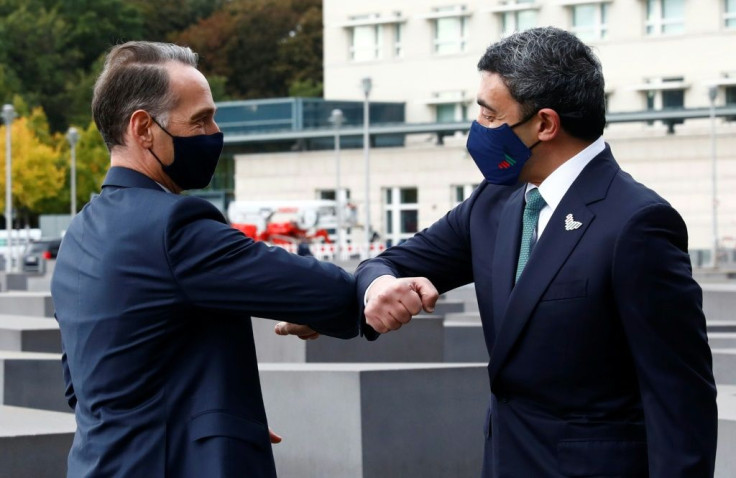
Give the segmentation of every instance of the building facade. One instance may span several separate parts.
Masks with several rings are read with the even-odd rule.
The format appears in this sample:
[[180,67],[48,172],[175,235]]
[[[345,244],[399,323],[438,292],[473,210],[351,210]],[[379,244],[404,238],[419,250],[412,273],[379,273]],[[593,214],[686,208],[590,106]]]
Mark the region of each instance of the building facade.
[[[406,123],[469,123],[477,116],[476,93],[479,79],[476,64],[486,47],[509,33],[536,26],[553,25],[574,32],[594,48],[603,65],[609,113],[661,111],[735,106],[736,98],[736,0],[471,0],[455,2],[444,0],[376,0],[369,2],[323,1],[325,98],[331,100],[364,100],[363,78],[371,78],[370,101],[405,103]],[[691,250],[702,251],[697,262],[707,262],[716,237],[721,248],[734,249],[736,237],[736,120],[728,115],[715,118],[655,120],[609,124],[604,134],[623,168],[667,199],[680,211],[689,227]],[[372,148],[369,153],[369,181],[366,189],[364,151],[352,149],[340,151],[341,183],[359,209],[364,209],[368,190],[371,228],[392,245],[428,226],[469,194],[482,178],[464,149],[466,128],[438,143],[436,134],[407,135],[403,147]],[[336,187],[336,152],[329,151],[236,155],[235,198],[313,199]]]

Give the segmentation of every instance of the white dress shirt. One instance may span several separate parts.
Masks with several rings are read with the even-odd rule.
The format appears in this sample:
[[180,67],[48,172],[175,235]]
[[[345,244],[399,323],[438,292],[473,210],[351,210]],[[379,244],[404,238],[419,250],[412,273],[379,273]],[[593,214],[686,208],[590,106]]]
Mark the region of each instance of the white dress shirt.
[[[541,236],[556,208],[570,187],[588,163],[605,149],[605,143],[602,136],[597,139],[597,140],[561,165],[546,178],[538,187],[540,193],[546,204],[540,211],[539,218],[536,230],[536,241]],[[531,189],[538,188],[534,184],[527,183],[525,195],[527,195]]]

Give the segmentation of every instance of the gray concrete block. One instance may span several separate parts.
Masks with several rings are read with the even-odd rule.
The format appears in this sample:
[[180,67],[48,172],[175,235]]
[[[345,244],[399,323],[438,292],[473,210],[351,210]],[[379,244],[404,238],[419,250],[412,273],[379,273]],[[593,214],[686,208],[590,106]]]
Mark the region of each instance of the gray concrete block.
[[413,318],[412,322],[396,331],[381,336],[378,340],[370,342],[362,338],[346,340],[323,336],[316,340],[302,341],[294,337],[284,337],[275,335],[273,331],[275,321],[253,318],[253,328],[257,354],[259,362],[286,362],[307,363],[366,362],[370,363],[383,362],[442,362],[444,358],[444,336],[443,319],[439,317],[419,315]]
[[6,286],[5,290],[10,291],[23,291],[27,290],[27,283],[28,275],[24,273],[5,273],[5,282]]
[[52,276],[48,273],[42,276],[32,277],[28,277],[27,282],[27,290],[34,292],[50,292],[51,280]]
[[469,284],[449,291],[444,294],[441,299],[462,301],[465,305],[464,310],[467,312],[477,312],[478,310],[477,298],[474,284]]
[[487,404],[488,390],[486,367],[482,364],[260,364],[263,393],[270,426],[285,437],[283,443],[273,447],[279,476],[307,478],[314,477],[408,478],[455,477],[478,476],[481,470],[483,447],[483,421]]
[[306,362],[310,363],[325,362],[404,362],[408,363],[419,362],[442,362],[444,357],[443,348],[444,337],[443,322],[442,317],[420,316],[413,317],[411,322],[400,329],[381,336],[376,341],[370,342],[364,339],[342,340],[329,337],[323,337],[306,343]]
[[438,316],[443,316],[449,313],[456,313],[465,311],[465,302],[461,300],[452,300],[446,299],[444,300],[439,300],[436,302],[434,312],[429,315]]
[[32,477],[37,478],[60,478],[65,476],[67,456],[72,443],[76,426],[73,414],[44,411],[5,406],[0,406],[0,478]]
[[708,339],[711,349],[728,348],[736,348],[736,332],[716,332],[714,333],[708,333]]
[[3,392],[1,404],[15,406],[65,412],[70,411],[64,397],[64,385],[60,354],[51,354],[27,352],[14,352],[0,351],[0,388]]
[[60,332],[56,321],[45,318],[38,318],[23,316],[0,315],[0,350],[36,352],[61,353]]
[[718,385],[736,385],[736,349],[722,349],[712,348],[713,362],[713,369],[715,380]]
[[481,324],[481,319],[480,315],[478,311],[467,311],[465,312],[453,313],[449,313],[445,315],[445,323],[451,323],[455,322],[466,323],[474,323]]
[[736,450],[736,386],[727,386],[718,384],[718,398],[717,396],[719,417],[718,426],[718,440],[715,471],[714,478],[733,478],[736,474],[736,455],[733,450]]
[[54,308],[50,292],[35,292],[9,291],[11,292],[0,293],[0,314],[9,315],[18,315],[38,317],[53,317],[54,313]]
[[482,326],[479,322],[449,322],[446,320],[444,324],[445,335],[444,340],[444,362],[464,362],[468,363],[475,362],[488,363],[489,357],[483,333]]
[[[287,337],[279,336],[274,333],[274,329],[276,321],[254,317],[252,320],[252,327],[256,349],[257,359],[259,363],[302,363],[306,362],[306,349],[308,341],[304,341],[292,336]],[[325,337],[321,337],[317,340],[321,340]]]
[[701,284],[703,292],[703,308],[707,321],[731,321],[736,320],[736,283],[730,282],[728,283],[705,283]]

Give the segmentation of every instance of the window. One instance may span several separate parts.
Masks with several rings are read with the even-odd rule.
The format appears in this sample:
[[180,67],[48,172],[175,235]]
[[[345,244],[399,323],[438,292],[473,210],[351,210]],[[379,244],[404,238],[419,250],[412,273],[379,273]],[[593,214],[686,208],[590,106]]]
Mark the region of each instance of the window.
[[398,244],[411,237],[418,231],[418,192],[417,188],[390,187],[385,189],[385,219],[386,243],[388,247]]
[[509,0],[503,10],[504,11],[500,11],[502,26],[502,35],[507,36],[515,32],[526,30],[535,27],[537,23],[537,10],[533,0]]
[[[656,80],[652,80],[642,88],[646,92],[647,111],[680,109],[684,108],[684,96],[686,85],[681,77],[675,78],[665,78]],[[683,123],[683,119],[669,119],[663,121],[668,127],[668,133],[674,133],[674,125]],[[653,121],[649,121],[648,124],[653,124]]]
[[467,20],[464,12],[462,8],[454,7],[446,7],[442,8],[437,8],[432,16],[434,19],[434,51],[438,54],[452,54],[464,52],[466,48],[467,38]]
[[685,0],[647,0],[647,12],[646,31],[648,35],[673,34],[684,33],[684,8]]
[[726,28],[736,28],[736,0],[725,0],[725,6],[724,19]]
[[404,25],[401,23],[395,23],[394,26],[394,58],[403,58],[403,47]]
[[[731,107],[736,106],[736,85],[731,86],[727,86],[724,88],[725,96],[725,106]],[[736,116],[727,116],[725,120],[732,121],[736,121]]]
[[[364,61],[379,60],[382,55],[382,43],[383,29],[381,24],[369,24],[361,25],[359,24],[351,27],[350,32],[351,37],[350,56],[351,60],[359,62]],[[362,16],[354,17],[351,21],[358,22],[364,21],[368,22],[376,16]]]
[[464,92],[460,91],[447,91],[443,92],[434,93],[432,98],[426,101],[426,103],[435,107],[436,117],[436,122],[440,123],[447,122],[459,122],[467,120],[467,105],[468,101],[464,97]]
[[436,120],[438,123],[461,122],[467,120],[467,106],[463,103],[458,102],[454,103],[436,104]]
[[607,34],[608,3],[592,3],[590,4],[571,5],[572,25],[571,31],[577,35],[581,40],[586,41],[597,40],[605,38]]
[[[373,14],[354,16],[340,26],[346,29],[350,42],[349,55],[351,60],[357,62],[381,60],[384,54],[384,36],[391,42],[390,49],[392,55],[397,58],[403,56],[403,42],[405,18],[398,11],[388,15]],[[388,32],[383,28],[388,24]]]
[[[336,198],[335,193],[335,189],[327,189],[323,190],[317,190],[317,199],[324,200],[335,200]],[[345,191],[345,198],[349,200],[350,198],[350,189],[340,188]]]
[[436,121],[439,123],[446,122],[450,122],[461,121],[458,117],[458,105],[454,104],[438,104],[436,107]]
[[452,201],[454,205],[460,204],[462,202],[467,199],[478,186],[478,184],[466,184],[464,185],[457,185],[451,186],[452,196]]
[[[320,206],[319,215],[316,219],[320,221],[319,227],[325,229],[331,241],[336,242],[338,241],[337,233],[338,221],[337,215],[338,213],[336,209],[330,208],[326,210]],[[345,206],[342,211],[342,221],[344,233],[343,240],[348,243],[352,242],[352,229],[349,224],[356,222],[355,213],[354,209]],[[316,190],[317,199],[322,200],[335,200],[335,189]],[[350,189],[341,188],[345,195],[343,201],[349,203],[350,195]]]

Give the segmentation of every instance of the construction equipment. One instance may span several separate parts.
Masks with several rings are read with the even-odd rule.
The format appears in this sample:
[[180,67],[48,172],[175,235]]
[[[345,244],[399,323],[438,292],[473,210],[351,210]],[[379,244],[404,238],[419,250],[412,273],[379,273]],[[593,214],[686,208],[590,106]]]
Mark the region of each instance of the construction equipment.
[[[255,240],[281,245],[294,244],[304,240],[314,243],[322,242],[329,243],[335,242],[337,238],[338,212],[338,205],[336,200],[299,200],[295,201],[275,200],[273,201],[233,201],[228,205],[227,216],[232,226]],[[356,207],[347,202],[342,208],[342,228],[353,227],[357,221]]]

